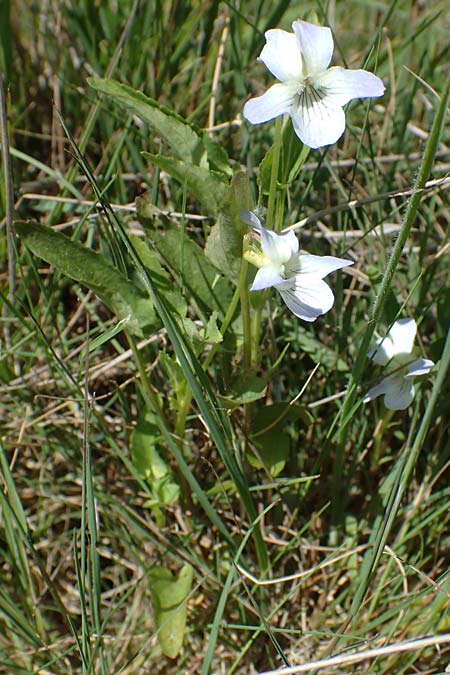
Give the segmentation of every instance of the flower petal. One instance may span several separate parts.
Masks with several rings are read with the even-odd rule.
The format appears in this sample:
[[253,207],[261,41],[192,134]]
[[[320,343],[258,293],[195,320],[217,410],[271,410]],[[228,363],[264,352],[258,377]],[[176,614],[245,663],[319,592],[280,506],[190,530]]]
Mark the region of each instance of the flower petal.
[[363,70],[348,70],[341,67],[333,67],[315,76],[312,83],[318,90],[325,90],[327,99],[328,97],[336,105],[343,106],[352,99],[357,98],[378,97],[383,95],[385,91],[384,85],[380,78],[370,72]]
[[409,382],[401,375],[396,374],[384,378],[380,383],[369,390],[363,399],[363,402],[368,402],[379,396],[384,394],[384,403],[386,407],[392,410],[403,410],[407,408],[413,399],[414,393],[414,389],[411,383]]
[[416,323],[414,319],[400,319],[395,322],[389,330],[388,335],[391,338],[394,352],[393,355],[402,354],[407,354],[411,353],[417,329]]
[[280,29],[272,29],[265,32],[266,43],[260,55],[258,60],[263,62],[272,74],[281,82],[285,82],[291,80],[299,80],[303,79],[302,68],[302,59],[296,35]]
[[262,290],[267,288],[272,287],[284,282],[281,276],[279,276],[275,267],[268,265],[258,270],[250,290],[255,291]]
[[306,89],[301,97],[297,99],[296,105],[292,106],[290,113],[294,128],[296,134],[302,142],[309,147],[315,149],[335,143],[341,136],[345,129],[345,114],[341,107],[328,98],[323,98],[316,92],[312,91],[309,95]]
[[284,235],[278,234],[269,229],[262,227],[260,231],[261,235],[261,245],[264,253],[274,265],[280,265],[285,263],[291,258],[292,254],[297,252],[298,248],[298,240],[293,231],[291,231]]
[[369,351],[368,355],[376,364],[384,366],[395,356],[401,354],[407,354],[411,353],[417,329],[414,319],[400,319],[394,323],[384,338],[378,338],[376,347]]
[[277,289],[288,307],[297,317],[309,322],[315,321],[320,315],[324,314],[333,306],[334,300],[334,296],[331,290],[326,283],[319,279],[314,279],[306,277],[307,281],[305,282],[301,274],[295,278],[295,285],[288,287],[278,287]]
[[434,362],[427,359],[419,358],[411,363],[408,367],[408,372],[403,376],[406,378],[412,378],[418,376],[426,374],[434,367]]
[[243,222],[253,229],[260,233],[262,227],[261,223],[258,217],[251,211],[240,211],[239,214]]
[[386,393],[389,389],[389,378],[384,378],[380,383],[371,388],[363,398],[363,402],[366,403],[371,401],[375,398]]
[[292,25],[304,60],[305,68],[304,76],[309,76],[321,72],[327,68],[331,60],[333,52],[333,39],[331,31],[328,27],[322,27],[303,21],[297,20]]
[[393,350],[392,341],[388,335],[384,338],[378,338],[376,342],[376,346],[371,349],[368,353],[368,357],[372,359],[377,365],[386,366],[392,358],[393,354]]
[[310,254],[300,253],[300,262],[301,274],[306,274],[314,276],[320,280],[332,272],[337,270],[354,264],[353,261],[330,256],[319,256]]
[[284,114],[290,113],[291,107],[296,95],[296,87],[289,84],[276,84],[269,88],[267,92],[261,96],[249,100],[245,105],[243,111],[244,116],[251,124],[259,124],[273,119]]
[[393,378],[385,395],[384,399],[384,403],[386,407],[392,410],[403,410],[407,408],[413,400],[414,394],[414,388],[411,382],[410,382],[403,377],[396,377],[398,378]]

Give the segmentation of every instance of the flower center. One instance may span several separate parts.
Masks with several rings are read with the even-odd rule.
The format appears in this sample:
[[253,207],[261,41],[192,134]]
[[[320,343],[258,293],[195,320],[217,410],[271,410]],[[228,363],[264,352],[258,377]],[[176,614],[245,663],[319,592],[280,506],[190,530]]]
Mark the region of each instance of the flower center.
[[298,88],[297,95],[298,95],[298,99],[297,103],[298,107],[310,108],[319,103],[326,97],[326,89],[320,86],[316,86],[309,77],[306,77]]
[[293,254],[287,262],[280,265],[280,275],[283,279],[287,280],[291,278],[296,276],[300,271],[300,263],[298,254]]

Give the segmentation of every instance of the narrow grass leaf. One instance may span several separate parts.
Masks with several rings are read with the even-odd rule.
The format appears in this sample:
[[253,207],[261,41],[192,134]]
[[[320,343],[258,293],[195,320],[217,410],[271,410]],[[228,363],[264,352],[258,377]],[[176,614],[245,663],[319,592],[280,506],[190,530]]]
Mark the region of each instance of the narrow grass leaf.
[[18,534],[18,528],[23,532],[27,532],[28,526],[21,500],[16,488],[15,482],[10,470],[8,461],[3,447],[0,447],[0,466],[3,482],[6,489],[4,493],[0,490],[0,504],[2,507],[2,519],[5,531],[5,537],[12,560],[11,561],[19,578],[22,589],[26,596],[31,597],[32,593],[31,582],[26,552],[22,539]]
[[[6,591],[0,588],[0,612],[3,616],[3,619],[10,629],[14,626],[16,632],[24,638],[28,644],[32,645],[36,648],[41,648],[42,644],[39,638],[36,630],[36,626],[29,621],[23,611],[18,605],[17,600],[12,598],[7,595]],[[1,629],[5,632],[5,626]]]

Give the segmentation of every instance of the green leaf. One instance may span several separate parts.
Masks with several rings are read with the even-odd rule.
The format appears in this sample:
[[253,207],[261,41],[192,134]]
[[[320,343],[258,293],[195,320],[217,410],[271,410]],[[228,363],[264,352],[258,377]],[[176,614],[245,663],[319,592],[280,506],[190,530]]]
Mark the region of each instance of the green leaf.
[[45,225],[33,222],[20,221],[15,223],[16,230],[25,244],[33,253],[52,265],[60,272],[93,290],[98,296],[120,320],[124,322],[124,328],[141,338],[143,331],[155,330],[160,324],[151,300],[145,292],[138,287],[101,255]]
[[159,429],[153,418],[155,414],[145,409],[140,416],[130,438],[130,451],[133,463],[140,475],[147,480],[158,479],[165,477],[170,470],[166,463],[163,461],[156,449],[157,442],[159,437]]
[[285,467],[289,455],[290,445],[290,437],[286,432],[278,430],[272,430],[259,437],[255,446],[257,450],[257,454],[249,450],[246,455],[250,465],[257,469],[266,468],[272,477],[277,477]]
[[232,172],[227,154],[221,145],[213,140],[207,133],[191,124],[172,110],[164,106],[142,93],[114,80],[91,77],[87,80],[89,85],[101,93],[109,96],[131,114],[136,116],[150,126],[168,145],[172,154],[181,160],[185,161],[189,159],[191,164],[211,168],[220,172],[225,176],[230,176]]
[[210,317],[210,318],[204,332],[205,342],[209,344],[217,344],[223,342],[223,336],[218,327],[217,320],[217,313],[215,310]]
[[226,177],[231,177],[233,172],[229,164],[229,159],[225,151],[222,146],[210,138],[209,134],[205,133],[203,135],[203,142],[207,155],[209,166],[214,169],[223,173]]
[[258,469],[266,467],[272,476],[276,478],[283,469],[289,456],[290,446],[290,436],[286,430],[287,423],[301,419],[306,424],[310,424],[312,420],[310,413],[302,406],[298,404],[292,405],[286,402],[263,407],[259,410],[252,422],[250,433],[250,438],[258,454],[248,451],[247,457],[250,464]]
[[151,194],[150,192],[146,192],[134,199],[138,218],[144,228],[152,228],[157,218],[164,221],[169,221],[160,208],[153,204]]
[[260,377],[247,373],[242,377],[237,379],[227,391],[225,396],[218,396],[220,403],[229,408],[234,408],[241,405],[250,403],[260,399],[265,395],[267,386],[266,380]]
[[[147,506],[153,506],[162,507],[173,504],[179,500],[180,488],[173,480],[171,468],[160,455],[157,448],[160,437],[159,429],[154,418],[154,413],[145,409],[140,416],[130,438],[130,452],[133,463],[141,477],[147,481],[152,491],[152,499],[147,502]],[[158,509],[154,515],[162,525],[164,520]]]
[[109,96],[131,114],[135,115],[150,126],[168,145],[175,156],[182,160],[190,159],[193,164],[200,164],[204,150],[201,138],[189,123],[175,113],[144,94],[114,80],[91,77],[87,80],[89,85],[98,91]]
[[242,241],[247,229],[240,216],[240,212],[251,210],[252,206],[252,201],[248,175],[242,170],[233,175],[218,221],[212,228],[205,247],[205,253],[214,264],[236,284],[242,261]]
[[228,281],[221,276],[221,272],[206,258],[203,249],[180,230],[173,227],[162,233],[156,232],[152,233],[152,240],[157,250],[169,267],[181,276],[181,282],[195,298],[202,310],[209,314],[216,311],[219,317],[224,318],[232,298],[232,289]]
[[152,603],[158,634],[158,639],[163,653],[170,658],[176,658],[182,646],[185,631],[187,611],[187,600],[192,587],[193,569],[191,565],[186,564],[181,569],[178,575],[174,577],[169,569],[162,567],[156,567],[149,571],[149,578]]
[[184,317],[187,312],[187,305],[185,300],[175,286],[167,271],[162,267],[157,253],[150,248],[147,242],[136,236],[130,236],[130,240],[149,276],[157,292],[162,295],[169,308],[173,310],[174,314]]
[[[176,483],[171,480],[167,475],[166,477],[158,481],[156,488],[156,492],[158,499],[158,505],[164,506],[169,506],[175,504],[179,501],[180,497],[180,486]],[[165,523],[162,518],[161,522]]]
[[219,207],[226,193],[226,185],[218,174],[212,173],[209,169],[195,165],[187,161],[182,161],[175,158],[143,152],[142,154],[151,160],[154,164],[184,185],[186,185],[187,190],[192,193],[209,214],[215,216],[219,211]]

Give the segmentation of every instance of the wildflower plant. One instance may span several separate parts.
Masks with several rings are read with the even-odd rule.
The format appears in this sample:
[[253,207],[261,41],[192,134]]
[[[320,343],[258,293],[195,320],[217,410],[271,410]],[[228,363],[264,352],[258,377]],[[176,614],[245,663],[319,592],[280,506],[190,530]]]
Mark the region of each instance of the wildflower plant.
[[[297,19],[290,32],[274,27],[265,32],[265,44],[258,58],[278,81],[259,97],[229,97],[235,107],[226,130],[215,124],[222,59],[226,59],[227,22],[214,74],[207,125],[203,101],[183,115],[149,95],[111,78],[89,77],[89,87],[127,113],[123,149],[136,121],[145,151],[129,153],[136,164],[143,163],[148,192],[139,195],[129,220],[109,201],[112,167],[97,176],[61,118],[74,157],[93,191],[92,208],[99,217],[83,240],[86,213],[81,214],[72,238],[46,223],[28,220],[16,223],[16,231],[31,252],[90,291],[105,305],[114,319],[105,329],[104,313],[96,311],[100,334],[77,351],[87,356],[106,343],[118,351],[118,362],[132,369],[126,385],[136,387],[123,424],[116,424],[109,445],[139,488],[129,488],[117,511],[134,521],[143,537],[151,520],[151,564],[145,550],[127,569],[145,569],[161,653],[174,660],[186,646],[185,633],[197,587],[212,582],[201,602],[220,591],[222,597],[208,617],[215,621],[200,672],[213,672],[213,653],[222,630],[228,592],[237,586],[237,570],[257,568],[260,578],[277,577],[279,564],[291,571],[293,559],[284,559],[284,539],[275,555],[274,548],[286,532],[295,532],[286,549],[292,552],[314,521],[304,519],[303,512],[312,513],[326,524],[319,536],[331,545],[352,542],[352,574],[344,574],[349,595],[343,598],[333,629],[338,635],[344,611],[353,621],[362,607],[398,510],[399,499],[383,503],[387,517],[354,529],[350,502],[356,473],[366,471],[357,458],[370,451],[376,410],[364,405],[380,395],[391,410],[405,410],[414,398],[414,378],[430,373],[433,361],[412,355],[417,328],[415,319],[399,319],[370,350],[374,329],[384,318],[386,297],[404,305],[406,297],[396,298],[396,272],[429,177],[444,121],[450,91],[443,92],[414,191],[379,290],[374,286],[366,267],[378,264],[380,240],[368,238],[378,215],[368,204],[362,217],[348,197],[348,184],[368,194],[378,178],[377,138],[370,136],[371,159],[360,163],[361,155],[343,157],[351,168],[351,181],[341,173],[339,148],[332,160],[314,150],[335,144],[345,132],[345,105],[355,98],[381,98],[386,90],[382,80],[370,71],[331,65],[334,47],[332,29]],[[111,537],[95,538],[103,525],[97,515],[94,480],[85,494],[92,547],[84,539],[76,576],[84,599],[84,576],[102,573],[98,553]],[[93,670],[104,646],[90,639],[101,634],[106,620],[90,597],[81,617],[85,671]],[[275,120],[272,147],[252,148],[254,130],[241,117],[253,125]],[[404,463],[397,464],[379,490],[376,480],[373,502],[381,503],[391,483],[405,489]],[[65,359],[57,358],[66,382],[73,384],[73,408],[80,398],[79,369],[68,377]],[[381,369],[375,384],[361,395],[370,360]],[[83,460],[88,457],[89,408],[86,404],[83,432]],[[247,598],[229,623],[244,620],[249,607]],[[181,69],[177,89],[193,69],[194,59]],[[91,633],[86,628],[91,605],[97,611]],[[85,195],[75,186],[73,200],[86,207]],[[414,435],[405,427],[398,430],[399,443]],[[39,649],[55,640],[41,631]],[[345,194],[345,204],[333,205],[335,193]],[[135,518],[133,498],[146,513]],[[49,217],[50,224],[63,217],[63,208]],[[411,256],[410,265],[423,264],[424,256]],[[118,662],[96,670],[111,673]],[[258,167],[251,164],[258,152],[262,159]],[[389,120],[387,115],[380,138],[384,139]],[[376,462],[385,446],[378,441]],[[238,69],[230,56],[230,74]],[[380,430],[388,433],[388,415]],[[184,54],[184,41],[173,57]],[[256,606],[264,592],[251,597]],[[354,217],[358,230],[347,227]],[[358,547],[368,531],[368,544]],[[365,562],[356,561],[364,549]],[[367,472],[364,486],[373,480]],[[263,92],[262,83],[251,88]],[[91,293],[83,302],[89,308]]]

